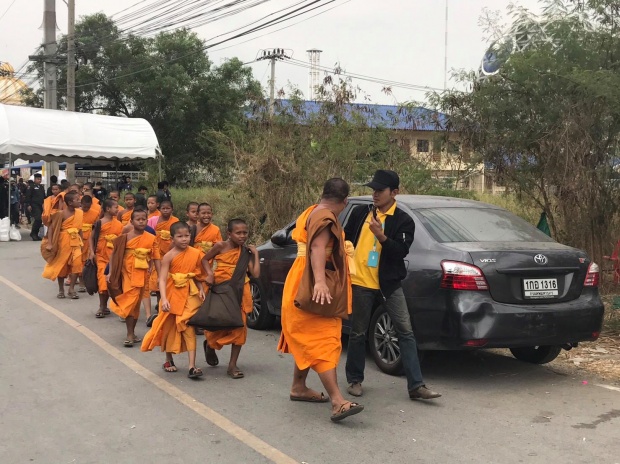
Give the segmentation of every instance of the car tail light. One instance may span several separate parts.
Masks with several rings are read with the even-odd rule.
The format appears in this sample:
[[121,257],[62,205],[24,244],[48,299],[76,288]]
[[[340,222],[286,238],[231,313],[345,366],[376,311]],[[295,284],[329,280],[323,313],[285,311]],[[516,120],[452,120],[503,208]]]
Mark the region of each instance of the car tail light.
[[600,334],[600,332],[599,331],[596,331],[592,332],[592,339],[595,340],[599,338]]
[[460,290],[488,290],[488,284],[482,271],[476,266],[460,262],[450,261],[442,261],[441,265],[443,272],[441,284],[441,288]]
[[585,287],[598,287],[599,283],[599,266],[595,263],[590,263],[588,269],[585,279],[584,284]]
[[463,345],[463,346],[468,347],[480,347],[484,346],[488,343],[488,339],[474,339],[472,340],[467,340]]

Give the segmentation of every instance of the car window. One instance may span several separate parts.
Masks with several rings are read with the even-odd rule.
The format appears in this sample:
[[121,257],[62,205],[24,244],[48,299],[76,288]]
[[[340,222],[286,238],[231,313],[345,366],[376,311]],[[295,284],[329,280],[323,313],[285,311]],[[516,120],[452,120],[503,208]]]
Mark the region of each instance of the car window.
[[507,211],[489,208],[437,208],[419,209],[415,212],[421,217],[425,228],[440,243],[462,242],[502,242],[506,241],[523,242],[552,242],[553,240],[528,222]]
[[367,207],[367,205],[357,204],[353,203],[349,203],[349,206],[343,210],[343,212],[339,215],[338,219],[341,224],[343,228],[347,226],[346,225],[350,217],[352,212],[357,208],[362,207]]

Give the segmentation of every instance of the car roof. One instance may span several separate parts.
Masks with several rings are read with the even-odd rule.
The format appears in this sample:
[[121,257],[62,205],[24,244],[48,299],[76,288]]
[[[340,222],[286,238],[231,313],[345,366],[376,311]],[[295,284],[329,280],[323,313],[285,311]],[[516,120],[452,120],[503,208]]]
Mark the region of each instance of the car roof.
[[[501,210],[504,208],[474,200],[442,196],[424,195],[404,195],[397,195],[396,200],[404,204],[412,209],[418,209],[444,207],[465,208],[465,207],[474,208],[489,208]],[[352,200],[361,200],[371,202],[373,196],[367,195],[365,196],[358,196],[349,198]]]

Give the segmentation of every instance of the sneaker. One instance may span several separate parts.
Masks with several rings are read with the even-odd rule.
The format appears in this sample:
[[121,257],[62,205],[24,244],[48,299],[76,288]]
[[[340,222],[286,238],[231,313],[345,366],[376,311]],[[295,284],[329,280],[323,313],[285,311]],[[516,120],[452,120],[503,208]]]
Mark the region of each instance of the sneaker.
[[428,389],[425,385],[423,385],[409,392],[409,397],[413,400],[418,399],[422,399],[427,400],[441,397],[442,395],[438,393]]
[[351,395],[357,397],[361,397],[363,394],[362,384],[357,382],[349,385],[348,389],[347,387],[347,392]]

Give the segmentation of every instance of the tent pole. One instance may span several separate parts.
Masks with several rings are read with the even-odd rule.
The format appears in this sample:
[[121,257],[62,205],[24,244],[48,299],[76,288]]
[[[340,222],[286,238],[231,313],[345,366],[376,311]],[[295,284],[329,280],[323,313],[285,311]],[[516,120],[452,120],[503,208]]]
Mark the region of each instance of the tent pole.
[[158,155],[158,182],[160,182],[163,180],[162,177],[162,167],[161,162],[162,156],[160,155]]
[[[11,214],[11,185],[10,180],[12,177],[12,153],[8,153],[8,170],[9,174],[8,185],[8,207],[7,212],[10,222]],[[17,188],[16,186],[15,184],[15,188]]]
[[[119,167],[119,163],[118,159],[116,160],[115,161],[115,180],[114,189],[112,190],[117,190],[119,181],[118,173]],[[119,198],[120,196],[120,191],[119,193]]]

